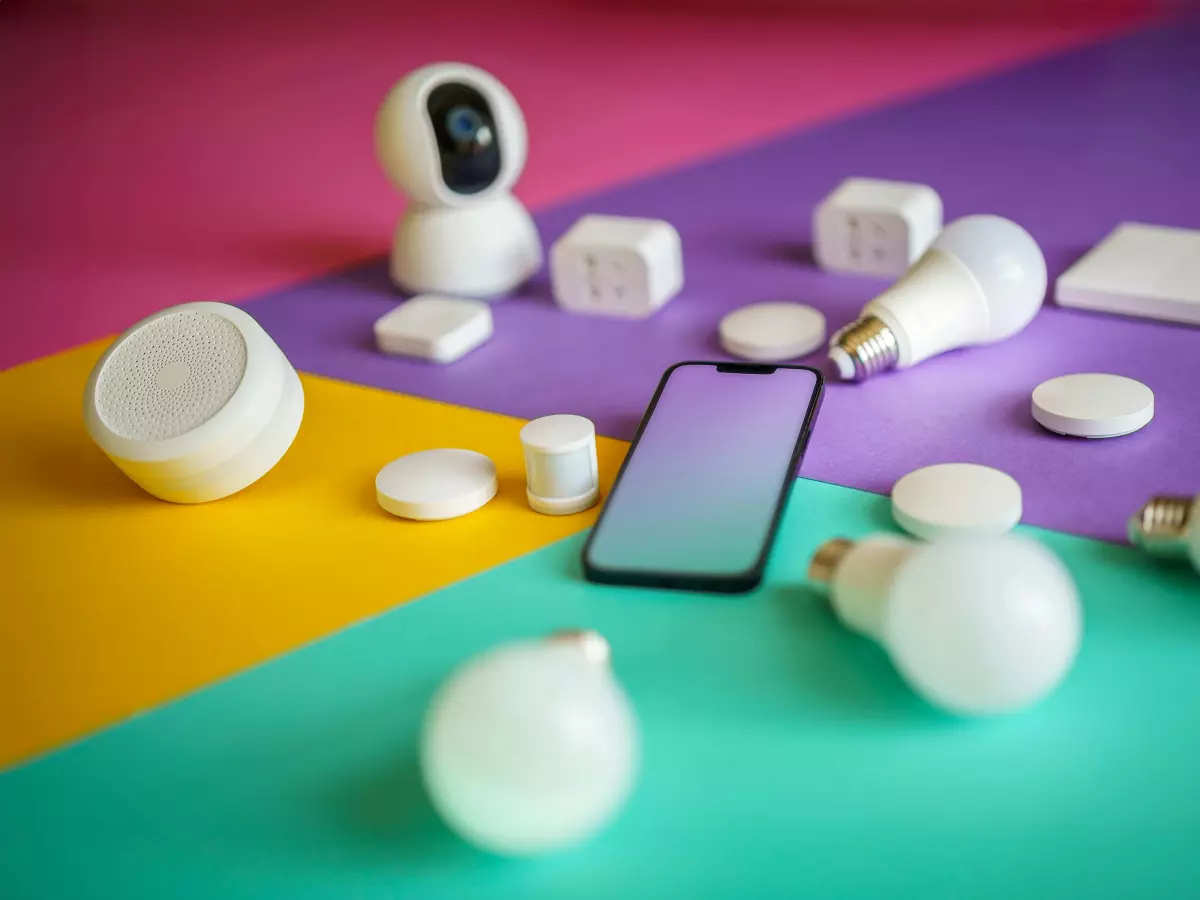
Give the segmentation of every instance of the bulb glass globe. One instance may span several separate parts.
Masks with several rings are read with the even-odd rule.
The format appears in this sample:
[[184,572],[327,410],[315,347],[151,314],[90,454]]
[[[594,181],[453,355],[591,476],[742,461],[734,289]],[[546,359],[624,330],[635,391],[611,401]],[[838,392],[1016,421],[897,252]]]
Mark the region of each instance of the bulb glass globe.
[[897,668],[914,689],[936,705],[960,714],[983,715],[1009,712],[1035,703],[1057,687],[1075,661],[1081,640],[1082,615],[1076,587],[1067,570],[1049,550],[1026,538],[1009,537],[935,543],[913,553],[894,575],[883,617],[883,639]]
[[622,808],[635,779],[638,756],[637,727],[632,707],[607,665],[577,646],[565,642],[543,641],[503,646],[468,663],[443,686],[432,703],[423,729],[421,755],[423,776],[435,808],[451,828],[478,847],[501,855],[530,856],[579,844],[603,827]]

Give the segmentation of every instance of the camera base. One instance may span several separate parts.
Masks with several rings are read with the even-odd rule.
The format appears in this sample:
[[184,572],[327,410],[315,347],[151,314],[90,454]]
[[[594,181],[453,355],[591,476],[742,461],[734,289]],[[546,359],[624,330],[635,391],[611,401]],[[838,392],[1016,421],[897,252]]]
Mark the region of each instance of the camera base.
[[541,242],[533,221],[525,207],[512,194],[502,194],[478,205],[458,208],[434,207],[412,204],[406,210],[396,230],[391,257],[391,279],[399,289],[410,294],[430,293],[486,299],[507,293],[524,283],[540,269],[543,259]]

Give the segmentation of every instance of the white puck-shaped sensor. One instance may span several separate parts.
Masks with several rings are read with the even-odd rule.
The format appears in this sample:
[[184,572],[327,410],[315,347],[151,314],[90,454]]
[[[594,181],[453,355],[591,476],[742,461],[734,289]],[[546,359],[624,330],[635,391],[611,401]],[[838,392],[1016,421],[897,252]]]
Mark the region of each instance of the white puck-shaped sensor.
[[1139,430],[1152,420],[1154,413],[1154,395],[1147,386],[1130,378],[1110,374],[1083,373],[1061,376],[1044,382],[1035,389],[1032,396],[1032,413],[1034,420],[1050,431],[1063,435],[1090,438],[1105,438],[1126,435]]
[[167,308],[135,324],[113,342],[94,367],[85,389],[84,425],[94,441],[128,476],[150,494],[171,502],[196,503],[220,499],[248,486],[270,471],[290,447],[303,417],[304,397],[299,377],[277,345],[247,312],[222,303],[196,302]]
[[596,438],[594,424],[588,419],[578,415],[556,414],[535,419],[525,425],[520,432],[527,477],[527,500],[533,510],[548,515],[570,515],[590,508],[599,497],[599,483]]
[[788,302],[766,302],[747,305],[727,314],[719,324],[719,338],[723,349],[731,355],[754,362],[780,362],[805,356],[823,346],[826,339],[826,323],[822,313],[806,305]]
[[960,536],[973,537],[1005,534],[1017,525],[1022,515],[1022,491],[1017,481],[1004,472],[982,465],[951,462],[922,468],[903,476],[895,485],[892,492],[893,515],[898,525],[911,534],[926,539]]
[[498,484],[495,466],[489,458],[476,452],[462,449],[434,449],[414,453],[398,458],[382,468],[375,479],[378,504],[386,511],[399,517],[424,521],[445,520],[465,515],[482,507],[497,494]]

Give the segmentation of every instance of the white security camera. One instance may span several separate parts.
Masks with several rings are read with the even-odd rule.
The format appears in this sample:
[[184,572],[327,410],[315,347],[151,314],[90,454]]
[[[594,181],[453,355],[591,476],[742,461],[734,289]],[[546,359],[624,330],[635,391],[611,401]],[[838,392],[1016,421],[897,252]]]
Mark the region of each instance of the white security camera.
[[391,278],[402,291],[489,298],[512,290],[538,272],[543,258],[539,236],[527,209],[510,193],[526,161],[527,141],[524,118],[512,94],[494,77],[478,68],[458,63],[439,63],[416,70],[394,85],[378,112],[375,134],[377,156],[387,176],[411,199],[396,230],[391,257]]

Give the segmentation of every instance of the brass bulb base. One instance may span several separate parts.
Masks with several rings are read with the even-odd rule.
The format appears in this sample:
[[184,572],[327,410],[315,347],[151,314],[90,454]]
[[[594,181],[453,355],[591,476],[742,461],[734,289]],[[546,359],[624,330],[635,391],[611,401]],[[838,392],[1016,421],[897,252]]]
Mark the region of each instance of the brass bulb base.
[[899,361],[899,346],[894,332],[877,316],[867,315],[838,331],[831,341],[829,357],[836,365],[842,378],[849,381],[861,381],[896,367]]

